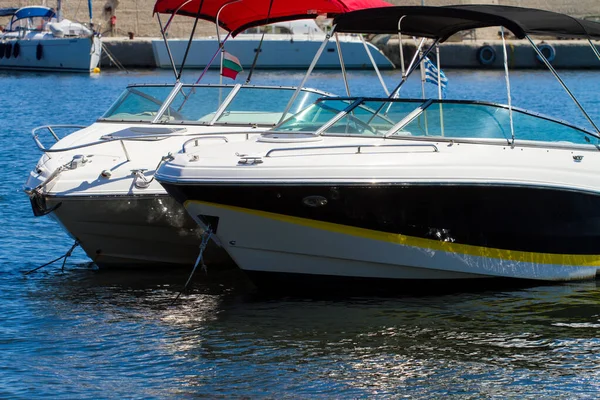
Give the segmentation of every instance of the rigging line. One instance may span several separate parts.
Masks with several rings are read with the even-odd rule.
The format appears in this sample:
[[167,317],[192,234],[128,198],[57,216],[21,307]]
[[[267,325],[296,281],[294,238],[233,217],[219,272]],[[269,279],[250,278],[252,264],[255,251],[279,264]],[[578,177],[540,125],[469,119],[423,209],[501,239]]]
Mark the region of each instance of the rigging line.
[[103,42],[101,45],[104,52],[109,59],[119,70],[124,72],[129,73],[127,70],[119,60],[113,55],[111,51],[109,51],[107,45]]
[[195,84],[198,84],[203,77],[206,73],[216,58],[224,47],[226,41],[227,41],[231,34],[229,31],[227,35],[222,42],[220,42],[217,50],[212,57],[203,70]]
[[[255,56],[247,79],[245,83],[245,84],[249,84],[251,80],[252,76],[258,60],[259,55],[261,52],[261,50],[265,34],[265,32],[263,32],[258,48],[256,50]],[[270,16],[272,9],[273,1],[275,0],[270,0],[269,7],[266,20],[265,25],[269,25]]]
[[198,22],[200,18],[200,14],[204,1],[205,0],[201,0],[199,6],[196,18],[195,19],[191,34],[184,55],[179,73],[176,80],[180,80],[182,75],[186,60],[190,49]]

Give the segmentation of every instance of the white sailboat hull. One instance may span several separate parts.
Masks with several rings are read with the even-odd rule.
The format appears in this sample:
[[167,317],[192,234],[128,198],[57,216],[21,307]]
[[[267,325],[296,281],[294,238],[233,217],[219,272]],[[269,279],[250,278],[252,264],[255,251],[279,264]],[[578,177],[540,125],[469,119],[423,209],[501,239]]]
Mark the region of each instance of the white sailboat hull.
[[[5,51],[0,60],[0,69],[11,70],[46,71],[67,72],[89,72],[99,65],[101,53],[101,40],[97,36],[82,38],[60,38],[47,36],[43,38],[23,39],[16,40],[12,38],[3,41]],[[15,43],[19,43],[19,51],[17,57],[14,57],[14,47]],[[6,47],[10,43],[12,50],[10,56],[6,58]],[[38,54],[38,44],[42,45],[41,58]]]
[[[304,69],[308,68],[322,43],[323,38],[311,39],[302,36],[282,38],[278,35],[268,35],[276,38],[265,38],[262,44],[261,53],[257,61],[256,67],[264,69]],[[369,69],[373,68],[362,41],[351,37],[340,41],[344,63],[347,69]],[[246,69],[252,66],[260,40],[260,35],[242,35],[226,42],[226,50],[237,57]],[[217,38],[193,39],[185,64],[186,68],[204,68],[210,61],[217,49]],[[335,41],[330,41],[320,57],[315,68],[326,69],[340,69],[340,61]],[[170,60],[164,42],[160,40],[154,40],[152,44],[157,66],[161,68],[171,68]],[[177,66],[181,65],[188,41],[172,39],[168,41],[174,61]],[[395,67],[374,45],[367,43],[370,52],[379,69],[390,69]],[[217,57],[211,66],[218,68],[220,63]]]

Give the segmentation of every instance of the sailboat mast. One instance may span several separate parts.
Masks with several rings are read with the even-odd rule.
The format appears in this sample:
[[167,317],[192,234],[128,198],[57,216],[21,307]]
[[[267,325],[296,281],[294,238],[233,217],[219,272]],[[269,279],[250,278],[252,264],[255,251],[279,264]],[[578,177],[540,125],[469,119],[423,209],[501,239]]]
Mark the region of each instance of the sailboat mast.
[[58,22],[60,22],[62,19],[62,0],[57,0],[56,17]]
[[92,0],[88,0],[89,19],[90,22],[90,26],[93,30],[93,13],[92,4]]

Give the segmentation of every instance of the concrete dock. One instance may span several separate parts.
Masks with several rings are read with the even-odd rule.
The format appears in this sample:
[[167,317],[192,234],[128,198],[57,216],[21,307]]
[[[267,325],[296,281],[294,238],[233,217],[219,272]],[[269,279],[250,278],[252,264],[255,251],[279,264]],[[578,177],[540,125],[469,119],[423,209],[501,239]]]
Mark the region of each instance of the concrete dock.
[[[467,40],[459,42],[448,42],[440,45],[440,53],[442,68],[493,69],[503,68],[503,55],[502,42],[498,40]],[[544,49],[544,54],[551,59],[553,66],[558,69],[600,69],[600,62],[593,52],[588,42],[584,40],[537,40],[536,44]],[[156,63],[152,48],[152,41],[157,38],[102,38],[103,44],[110,54],[126,68],[156,68]],[[545,68],[544,64],[538,59],[533,49],[527,41],[519,40],[507,41],[509,67],[513,69],[541,69]],[[379,35],[371,40],[396,66],[400,66],[400,55],[397,37]],[[404,49],[405,63],[409,62],[416,49],[415,45],[404,39]],[[115,66],[108,56],[102,55],[101,68],[110,68]],[[600,47],[600,43],[596,42],[595,46]],[[435,59],[433,54],[430,58]]]

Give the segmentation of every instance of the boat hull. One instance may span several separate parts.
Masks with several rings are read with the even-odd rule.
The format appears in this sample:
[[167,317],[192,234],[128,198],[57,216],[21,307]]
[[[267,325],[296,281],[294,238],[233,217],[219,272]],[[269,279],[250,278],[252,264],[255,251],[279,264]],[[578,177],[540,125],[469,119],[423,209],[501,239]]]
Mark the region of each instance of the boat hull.
[[[33,39],[10,39],[3,42],[5,46],[9,43],[13,49],[15,44],[19,43],[18,57],[14,57],[14,50],[11,53],[8,59],[4,54],[0,59],[0,69],[26,71],[82,72],[89,72],[99,65],[101,53],[101,41],[99,37],[95,36],[88,38],[55,38]],[[41,54],[37,52],[39,43],[42,47]]]
[[175,185],[162,181],[168,192],[184,203],[187,210],[202,226],[210,225],[238,266],[261,280],[287,274],[304,276],[418,281],[425,280],[456,280],[490,278],[512,278],[526,280],[564,281],[594,278],[600,261],[595,243],[600,239],[600,196],[580,192],[539,188],[482,185],[406,184],[343,185],[285,185],[261,186]]
[[[185,212],[182,206],[166,195],[141,196],[46,197],[45,201],[47,209],[56,208],[50,215],[61,224],[68,233],[79,241],[82,248],[94,263],[101,268],[192,268],[198,256],[201,240],[202,230]],[[235,265],[223,250],[212,242],[206,250],[204,259],[208,265],[219,265],[219,268],[227,268]]]
[[[323,40],[280,40],[265,40],[262,45],[261,55],[257,61],[256,68],[267,69],[304,69],[308,68]],[[217,50],[217,42],[213,39],[198,39],[193,41],[185,63],[185,68],[204,68],[211,60],[212,56]],[[344,64],[347,69],[373,69],[372,64],[361,41],[341,41],[341,45]],[[243,68],[249,69],[253,64],[260,37],[253,39],[238,38],[227,41],[227,51],[237,57],[242,64]],[[340,61],[336,45],[332,40],[322,54],[315,68],[320,69],[340,69]],[[155,40],[152,43],[157,66],[161,68],[171,68],[170,59],[163,41]],[[169,40],[169,45],[175,64],[180,67],[187,46],[187,40]],[[373,44],[367,43],[371,53],[379,69],[391,69],[395,66]],[[213,63],[213,67],[218,68],[220,64],[218,59]]]

